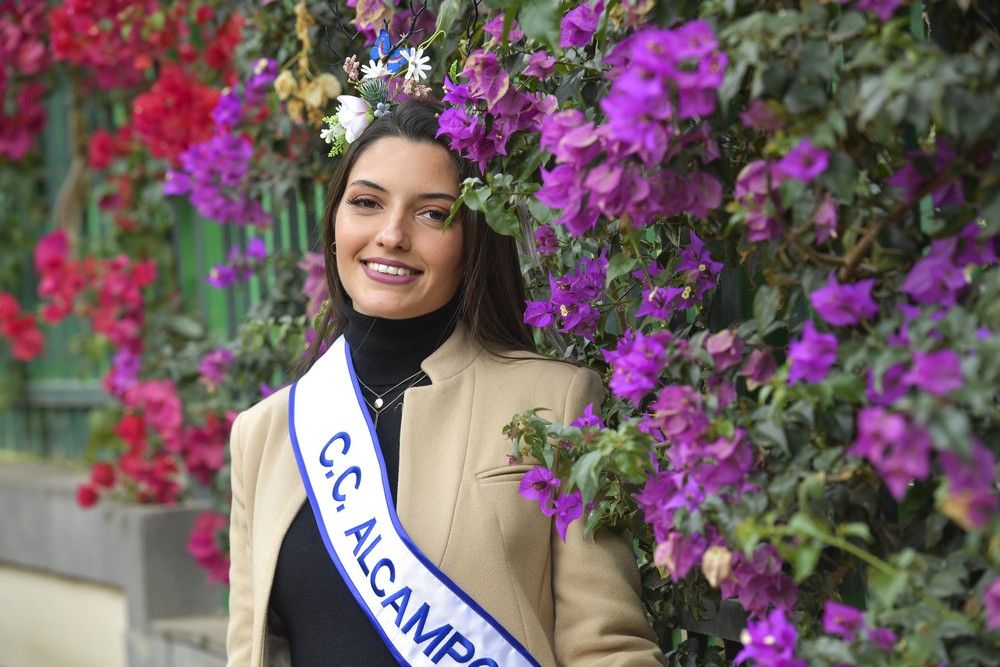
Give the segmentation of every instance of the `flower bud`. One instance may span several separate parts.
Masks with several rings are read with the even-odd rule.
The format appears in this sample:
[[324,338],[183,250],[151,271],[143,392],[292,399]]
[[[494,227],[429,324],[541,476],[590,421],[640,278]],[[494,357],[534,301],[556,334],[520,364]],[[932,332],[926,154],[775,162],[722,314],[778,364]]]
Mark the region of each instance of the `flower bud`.
[[713,588],[717,588],[721,582],[725,581],[731,574],[732,553],[722,545],[717,545],[711,547],[706,550],[702,558],[701,568],[706,579]]

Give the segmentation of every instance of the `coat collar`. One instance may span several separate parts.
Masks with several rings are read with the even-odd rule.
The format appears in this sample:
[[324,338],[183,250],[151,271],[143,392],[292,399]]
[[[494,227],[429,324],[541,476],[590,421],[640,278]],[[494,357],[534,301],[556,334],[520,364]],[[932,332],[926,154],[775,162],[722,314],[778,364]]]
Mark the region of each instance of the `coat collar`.
[[458,374],[472,364],[482,351],[463,322],[459,321],[451,335],[444,343],[421,363],[421,367],[427,374],[433,385],[446,380]]

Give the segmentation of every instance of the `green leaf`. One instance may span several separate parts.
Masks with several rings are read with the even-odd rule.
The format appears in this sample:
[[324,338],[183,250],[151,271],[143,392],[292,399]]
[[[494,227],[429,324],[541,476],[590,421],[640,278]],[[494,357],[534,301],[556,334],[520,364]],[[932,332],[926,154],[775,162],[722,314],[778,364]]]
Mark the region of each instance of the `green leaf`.
[[436,30],[449,31],[452,26],[461,14],[463,10],[463,3],[458,0],[443,0],[439,6],[436,23]]
[[519,219],[516,213],[505,205],[504,202],[497,197],[493,197],[485,202],[486,210],[486,220],[490,227],[499,234],[507,236],[514,236],[520,238],[521,234],[520,223]]
[[637,265],[637,261],[635,257],[619,253],[612,257],[609,263],[606,278],[606,286],[610,286],[615,279],[633,270]]
[[527,38],[534,39],[544,45],[551,51],[556,51],[559,45],[560,23],[561,14],[558,0],[528,0],[521,5],[518,17],[519,26]]
[[527,198],[527,207],[530,214],[539,224],[548,224],[558,216],[558,211],[554,210],[543,204],[534,197]]
[[191,339],[198,339],[204,336],[204,328],[202,324],[192,318],[182,315],[173,317],[167,321],[167,326],[173,331],[179,335]]
[[870,590],[884,609],[891,608],[899,595],[906,589],[908,582],[908,574],[902,570],[898,570],[891,574],[872,568],[869,572],[869,578]]
[[581,492],[584,504],[588,503],[596,496],[599,482],[599,471],[603,455],[598,451],[591,451],[580,457],[573,465],[570,479]]
[[758,329],[761,333],[765,332],[770,325],[776,318],[778,309],[780,302],[780,296],[777,290],[768,285],[763,285],[757,289],[753,304],[753,315]]
[[479,188],[471,189],[465,192],[463,198],[466,205],[473,211],[486,211],[486,201],[492,196],[492,190],[488,187],[481,187]]

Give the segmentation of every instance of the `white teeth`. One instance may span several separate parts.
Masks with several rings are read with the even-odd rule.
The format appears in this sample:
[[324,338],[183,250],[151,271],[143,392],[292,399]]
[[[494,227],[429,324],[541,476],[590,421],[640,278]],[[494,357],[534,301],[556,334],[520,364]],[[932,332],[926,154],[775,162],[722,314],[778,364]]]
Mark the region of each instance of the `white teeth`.
[[410,269],[382,264],[373,262],[367,262],[368,268],[377,272],[390,275],[402,275],[406,276],[411,275],[415,275],[417,272]]

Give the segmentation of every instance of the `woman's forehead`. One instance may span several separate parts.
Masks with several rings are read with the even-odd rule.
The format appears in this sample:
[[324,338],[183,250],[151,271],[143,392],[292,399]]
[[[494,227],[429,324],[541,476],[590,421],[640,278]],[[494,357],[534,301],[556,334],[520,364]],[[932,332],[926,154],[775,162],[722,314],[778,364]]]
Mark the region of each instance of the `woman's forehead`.
[[447,193],[457,196],[459,192],[458,175],[451,157],[443,147],[431,142],[418,142],[399,137],[386,137],[375,142],[359,155],[351,170],[347,185],[357,184],[370,187],[374,184],[387,191],[436,192]]

